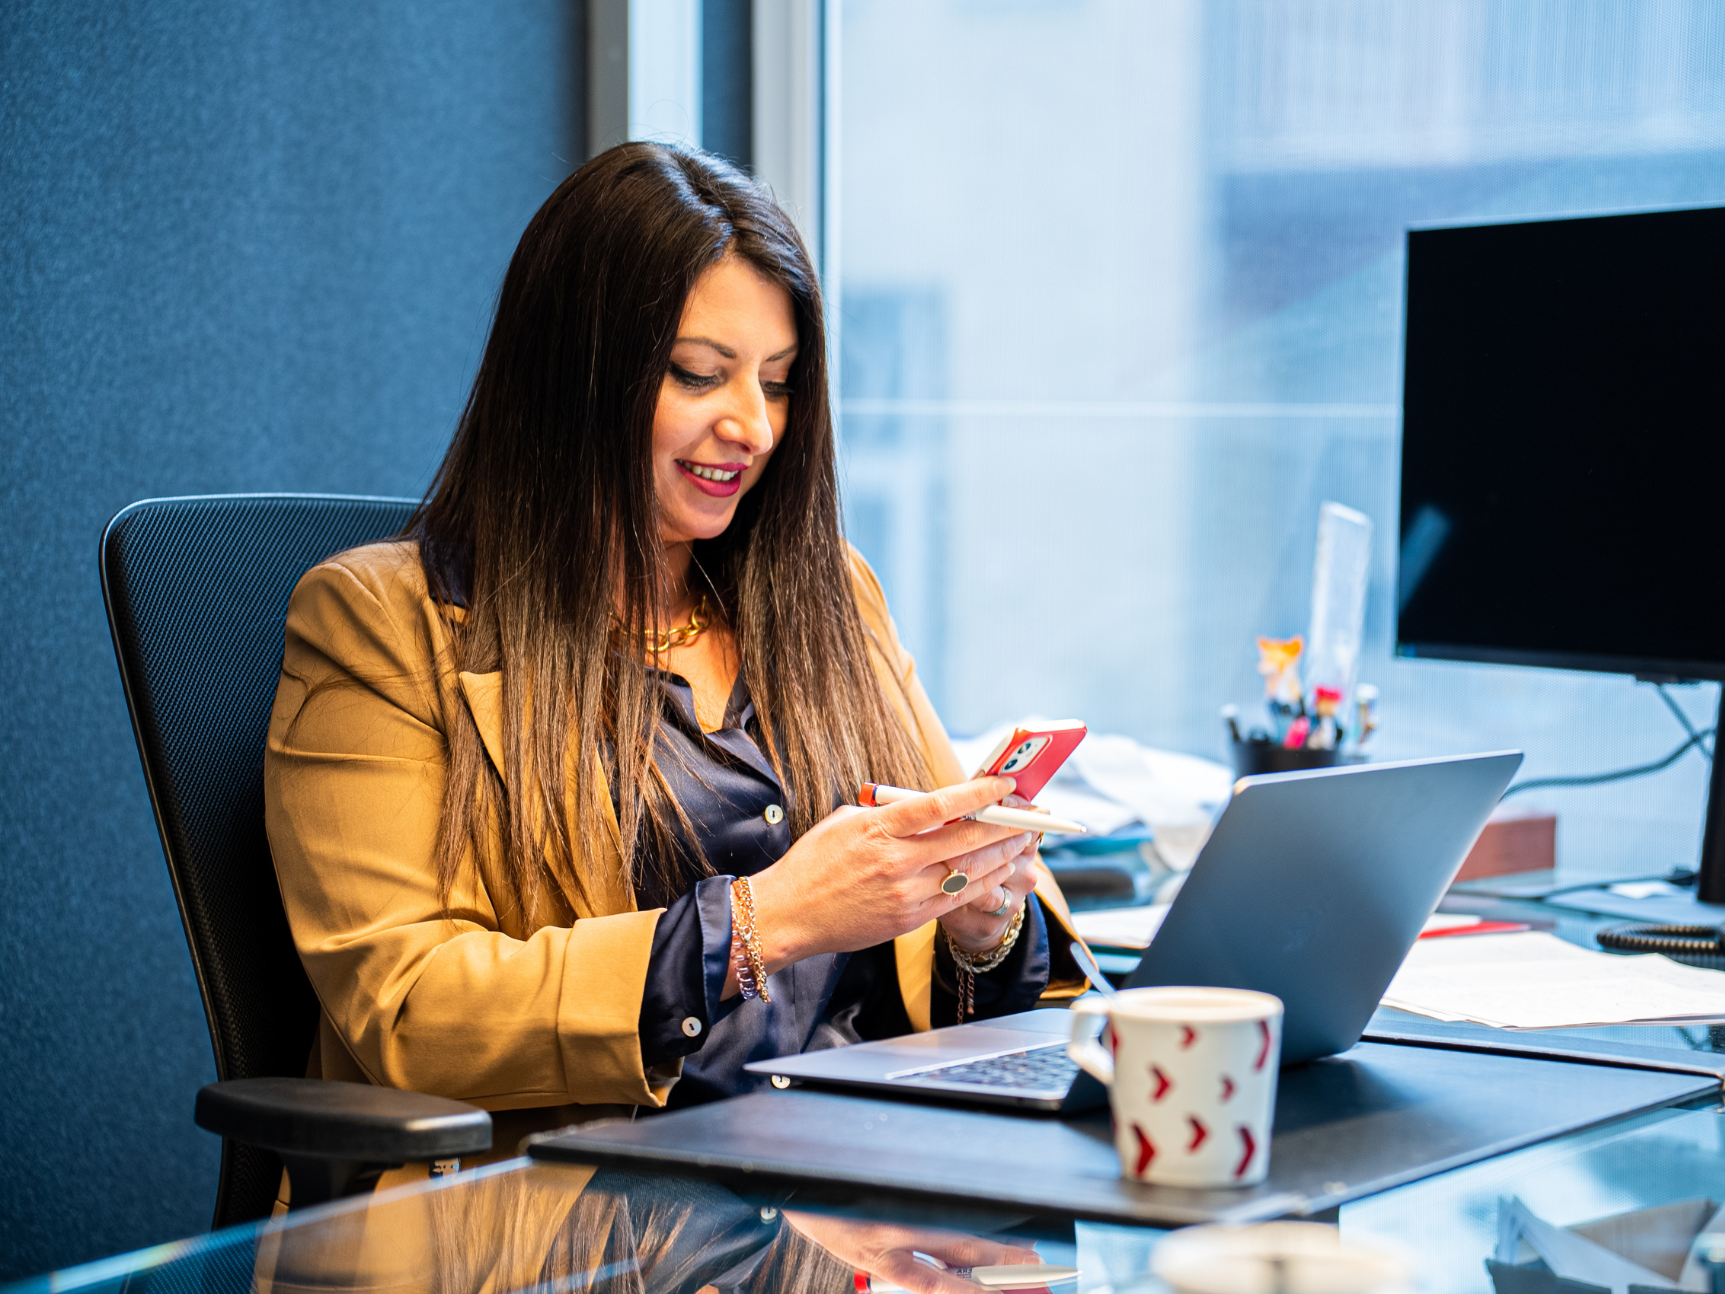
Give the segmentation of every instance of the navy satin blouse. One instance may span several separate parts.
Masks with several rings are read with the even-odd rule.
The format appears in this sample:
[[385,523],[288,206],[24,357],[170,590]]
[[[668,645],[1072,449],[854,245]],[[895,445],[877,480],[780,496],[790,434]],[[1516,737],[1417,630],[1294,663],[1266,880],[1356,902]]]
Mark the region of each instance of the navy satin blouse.
[[[910,1032],[891,942],[852,953],[816,955],[789,966],[768,978],[771,1001],[720,998],[727,975],[731,930],[730,887],[734,877],[757,873],[783,857],[791,845],[787,796],[766,757],[749,690],[739,676],[720,730],[702,733],[688,682],[674,673],[657,670],[665,701],[655,762],[692,826],[699,854],[687,838],[676,841],[672,874],[684,878],[681,894],[653,894],[637,883],[640,908],[667,907],[656,928],[640,1015],[641,1055],[646,1066],[682,1056],[684,1076],[672,1089],[668,1103],[674,1108],[743,1093],[767,1081],[742,1070],[747,1062]],[[975,1008],[978,1018],[1034,1008],[1049,978],[1049,945],[1044,917],[1033,895],[1018,945],[998,969],[976,977]],[[935,1026],[956,1022],[956,972],[944,939],[937,939],[931,1014]]]

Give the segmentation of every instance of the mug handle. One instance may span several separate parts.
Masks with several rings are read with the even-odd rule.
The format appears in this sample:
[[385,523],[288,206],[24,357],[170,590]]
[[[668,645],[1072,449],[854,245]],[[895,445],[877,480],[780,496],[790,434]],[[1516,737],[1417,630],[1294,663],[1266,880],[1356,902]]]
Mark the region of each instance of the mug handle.
[[1107,1016],[1106,1006],[1101,1002],[1078,1001],[1072,1004],[1070,1011],[1072,1017],[1072,1033],[1067,1048],[1069,1057],[1081,1068],[1106,1086],[1112,1086],[1115,1074],[1114,1060],[1110,1052],[1101,1046],[1097,1038],[1090,1034],[1087,1021],[1082,1017]]

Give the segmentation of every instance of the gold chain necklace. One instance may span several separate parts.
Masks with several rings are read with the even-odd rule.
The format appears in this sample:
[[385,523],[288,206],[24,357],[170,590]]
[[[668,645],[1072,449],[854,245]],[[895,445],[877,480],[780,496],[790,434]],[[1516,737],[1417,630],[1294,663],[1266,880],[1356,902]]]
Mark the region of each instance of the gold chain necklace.
[[706,594],[702,593],[698,599],[687,622],[683,625],[669,630],[657,630],[653,629],[638,631],[643,638],[647,639],[650,652],[656,656],[662,655],[673,649],[691,645],[712,623]]

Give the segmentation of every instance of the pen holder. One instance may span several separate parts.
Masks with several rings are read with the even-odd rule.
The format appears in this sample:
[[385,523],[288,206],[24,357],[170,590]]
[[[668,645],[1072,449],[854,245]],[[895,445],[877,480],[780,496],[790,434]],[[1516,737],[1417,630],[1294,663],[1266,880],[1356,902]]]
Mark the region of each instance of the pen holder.
[[1256,740],[1230,741],[1232,763],[1237,777],[1331,767],[1342,761],[1340,752],[1336,749],[1289,748],[1268,739]]

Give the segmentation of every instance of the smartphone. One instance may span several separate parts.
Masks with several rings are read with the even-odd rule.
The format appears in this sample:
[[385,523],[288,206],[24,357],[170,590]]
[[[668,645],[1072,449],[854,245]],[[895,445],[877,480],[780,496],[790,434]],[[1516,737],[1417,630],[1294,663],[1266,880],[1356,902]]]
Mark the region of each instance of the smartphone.
[[1079,720],[1054,720],[1030,728],[1019,727],[1003,738],[973,776],[1010,776],[1016,779],[1016,794],[1027,800],[1034,799],[1087,734],[1087,726]]

